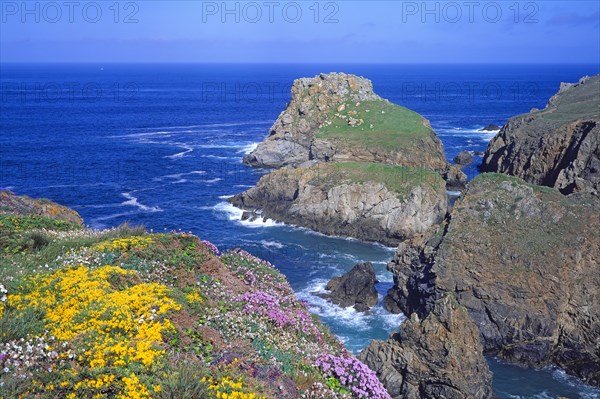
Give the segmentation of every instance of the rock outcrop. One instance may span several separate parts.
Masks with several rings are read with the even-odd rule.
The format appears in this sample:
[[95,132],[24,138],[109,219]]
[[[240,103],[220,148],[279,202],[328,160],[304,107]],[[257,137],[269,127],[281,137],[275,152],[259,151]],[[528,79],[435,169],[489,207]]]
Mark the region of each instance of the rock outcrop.
[[486,126],[480,131],[496,131],[501,129],[501,127],[494,124],[490,124]]
[[275,123],[264,141],[242,161],[246,164],[259,167],[278,168],[286,166],[297,167],[308,162],[373,162],[418,167],[434,170],[448,178],[450,185],[457,186],[466,184],[466,176],[449,165],[445,158],[442,144],[431,128],[428,121],[417,113],[383,99],[374,93],[371,81],[365,78],[341,73],[331,73],[296,80],[291,89],[292,99]]
[[578,84],[562,84],[559,92],[551,98],[546,108],[511,118],[494,139],[490,142],[485,154],[481,168],[485,172],[500,172],[520,177],[530,183],[557,188],[565,194],[584,191],[598,193],[600,186],[600,74],[590,78],[583,78]]
[[366,262],[355,265],[350,271],[343,275],[335,277],[328,282],[326,288],[329,292],[323,296],[332,302],[342,307],[348,307],[352,306],[358,311],[363,312],[369,310],[369,308],[377,304],[378,300],[378,295],[375,287],[376,281],[376,276],[373,266],[370,262]]
[[437,300],[448,293],[455,295],[458,302],[466,308],[478,327],[486,353],[499,356],[512,362],[535,367],[554,364],[594,385],[600,385],[600,307],[596,306],[600,301],[600,199],[593,195],[582,193],[565,196],[553,189],[531,185],[518,178],[499,174],[483,174],[472,181],[467,190],[454,206],[448,223],[430,238],[418,237],[399,246],[397,256],[387,267],[394,273],[395,285],[385,300],[388,309],[423,316],[432,311]]
[[491,374],[484,358],[478,330],[465,308],[459,305],[451,293],[437,300],[431,310],[423,320],[415,313],[401,325],[399,333],[393,334],[386,342],[374,341],[360,353],[360,359],[376,372],[380,380],[394,399],[436,399],[440,398],[457,399],[477,398],[484,399],[491,397]]
[[453,159],[455,163],[459,165],[464,166],[471,164],[475,159],[472,154],[468,151],[467,150],[463,150]]
[[370,100],[382,101],[382,99],[374,93],[371,81],[361,77],[340,73],[320,74],[313,78],[302,78],[294,81],[291,91],[292,99],[271,128],[268,137],[250,154],[245,157],[243,161],[248,165],[261,167],[278,168],[289,165],[296,166],[310,159],[310,150],[315,133],[324,122],[331,111],[336,109],[346,101],[357,103]]
[[18,196],[7,190],[0,190],[0,213],[4,213],[22,216],[29,215],[42,216],[54,219],[61,220],[83,226],[83,220],[77,212],[71,209],[53,202],[47,199],[35,199],[25,196]]
[[443,220],[447,211],[448,201],[444,181],[437,173],[427,170],[381,164],[359,163],[324,163],[305,168],[288,169],[284,168],[262,177],[256,187],[228,199],[234,206],[250,210],[261,210],[261,216],[305,227],[330,235],[341,235],[393,245],[424,231]]

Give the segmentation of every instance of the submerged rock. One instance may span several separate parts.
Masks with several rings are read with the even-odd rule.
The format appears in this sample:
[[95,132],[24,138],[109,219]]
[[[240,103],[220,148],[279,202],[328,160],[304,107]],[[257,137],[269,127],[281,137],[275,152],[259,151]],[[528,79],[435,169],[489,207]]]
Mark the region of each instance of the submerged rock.
[[323,296],[332,302],[342,307],[348,307],[353,306],[358,311],[366,311],[372,306],[376,305],[378,301],[378,295],[375,288],[376,278],[374,268],[370,262],[366,262],[355,265],[350,271],[343,275],[332,279],[327,283],[326,290],[331,291]]
[[426,315],[435,307],[436,301],[446,293],[452,293],[460,304],[466,308],[478,327],[484,348],[487,353],[527,366],[539,367],[554,364],[594,385],[600,385],[600,356],[598,349],[600,334],[600,307],[593,304],[600,303],[600,235],[600,199],[590,194],[575,194],[566,197],[556,190],[528,184],[518,178],[497,174],[484,174],[474,179],[453,208],[449,222],[430,238],[414,239],[410,242],[401,244],[395,257],[388,267],[394,274],[394,286],[384,301],[389,310]]
[[374,371],[393,399],[410,399],[469,398],[485,399],[492,397],[491,374],[484,358],[478,330],[465,308],[459,305],[451,293],[436,301],[430,312],[422,319],[415,313],[401,325],[399,333],[394,334],[386,341],[374,341],[360,353],[359,358]]
[[600,74],[590,78],[585,78],[576,84],[562,84],[559,92],[551,98],[544,110],[533,110],[529,113],[511,118],[495,138],[490,142],[485,154],[481,168],[483,172],[500,172],[520,177],[530,183],[554,187],[566,194],[584,191],[598,193],[600,186],[600,119],[598,105],[600,101]]

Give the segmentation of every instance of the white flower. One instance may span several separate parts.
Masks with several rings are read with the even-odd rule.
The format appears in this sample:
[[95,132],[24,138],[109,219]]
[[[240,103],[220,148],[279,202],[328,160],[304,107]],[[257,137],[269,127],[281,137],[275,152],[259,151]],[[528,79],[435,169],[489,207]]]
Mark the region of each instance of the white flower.
[[6,367],[3,369],[4,373],[9,373],[9,371],[10,371],[8,367]]

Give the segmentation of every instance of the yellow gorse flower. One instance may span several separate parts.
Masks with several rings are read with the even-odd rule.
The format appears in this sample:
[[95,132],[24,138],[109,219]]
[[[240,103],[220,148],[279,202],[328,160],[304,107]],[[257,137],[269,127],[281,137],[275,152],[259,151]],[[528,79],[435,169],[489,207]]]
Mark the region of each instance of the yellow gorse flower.
[[121,238],[108,241],[100,243],[93,247],[93,249],[102,252],[126,252],[134,248],[145,248],[150,244],[154,242],[152,238],[148,237],[138,236],[133,236],[131,237]]
[[236,381],[228,377],[224,377],[221,381],[213,383],[210,379],[208,382],[210,383],[209,388],[213,393],[217,399],[267,399],[263,396],[259,396],[255,393],[245,393],[244,390],[243,383],[241,379]]
[[[83,349],[77,357],[79,365],[94,370],[102,371],[106,367],[128,367],[135,364],[139,367],[149,367],[164,353],[158,346],[163,340],[163,333],[174,329],[173,324],[164,316],[168,313],[179,310],[181,306],[169,297],[169,288],[160,284],[152,283],[134,285],[128,288],[116,288],[110,285],[117,277],[135,277],[136,273],[112,266],[106,266],[96,269],[80,266],[60,270],[49,274],[33,276],[23,288],[24,293],[8,296],[9,305],[18,311],[33,307],[43,311],[45,328],[60,341],[80,340]],[[118,398],[150,398],[148,390],[134,373],[118,382],[109,373],[75,383],[75,390],[88,389],[103,390],[109,387],[122,386],[122,393]]]
[[198,291],[194,291],[187,293],[185,296],[186,300],[191,304],[197,303],[201,303],[204,301],[203,300]]

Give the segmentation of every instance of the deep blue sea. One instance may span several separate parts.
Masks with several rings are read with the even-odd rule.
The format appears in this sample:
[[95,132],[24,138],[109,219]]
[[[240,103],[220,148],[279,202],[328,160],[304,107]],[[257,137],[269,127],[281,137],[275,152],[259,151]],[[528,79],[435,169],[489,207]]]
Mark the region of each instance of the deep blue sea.
[[[583,76],[600,73],[599,65],[242,65],[0,64],[1,101],[0,124],[0,187],[9,188],[19,194],[47,197],[78,210],[90,227],[105,228],[125,223],[142,224],[156,232],[175,230],[191,231],[225,249],[240,247],[271,262],[286,275],[296,292],[310,303],[313,311],[356,353],[372,339],[385,339],[403,321],[403,316],[389,315],[379,306],[366,315],[332,306],[315,295],[332,276],[341,274],[360,261],[372,261],[377,270],[381,299],[393,281],[385,266],[394,253],[392,248],[346,239],[325,236],[303,229],[272,222],[240,223],[240,211],[227,204],[225,198],[253,186],[266,171],[248,168],[241,163],[242,157],[261,141],[290,98],[290,89],[293,79],[337,70],[370,78],[378,95],[425,115],[443,142],[449,160],[462,150],[483,151],[493,134],[478,131],[488,124],[502,125],[511,116],[544,107],[549,97],[557,91],[561,81],[574,82]],[[600,398],[600,390],[586,386],[556,369],[526,370],[489,359],[494,375],[495,392],[499,398]],[[476,164],[465,169],[470,178],[477,174]]]

